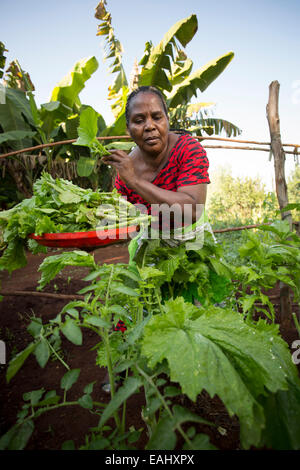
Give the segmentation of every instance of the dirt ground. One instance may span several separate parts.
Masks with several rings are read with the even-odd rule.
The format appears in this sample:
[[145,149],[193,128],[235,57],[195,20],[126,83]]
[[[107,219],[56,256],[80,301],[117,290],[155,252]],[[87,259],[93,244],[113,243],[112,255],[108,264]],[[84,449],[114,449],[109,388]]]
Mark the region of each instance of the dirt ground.
[[[0,271],[0,291],[12,292],[12,295],[5,295],[0,303],[0,339],[4,341],[6,346],[6,363],[16,353],[24,349],[32,339],[26,329],[33,316],[42,317],[44,322],[56,316],[68,301],[28,295],[16,296],[13,291],[35,291],[40,277],[38,268],[45,256],[56,254],[60,252],[52,249],[47,255],[33,255],[29,253],[27,266],[15,272],[10,276]],[[59,392],[61,376],[67,371],[58,361],[50,361],[43,370],[31,355],[8,385],[5,380],[6,365],[0,365],[0,437],[16,422],[17,414],[23,404],[22,396],[26,392],[42,388]],[[85,443],[85,437],[93,426],[97,425],[99,417],[82,408],[72,407],[62,408],[43,415],[35,421],[35,430],[27,446],[26,450],[60,450],[63,442],[67,440],[73,440],[77,448]],[[93,399],[107,404],[110,397],[101,390],[101,383],[106,371],[95,364],[96,352],[91,349],[100,338],[92,332],[85,330],[82,345],[76,346],[64,339],[62,343],[63,358],[71,368],[81,368],[79,379],[68,394],[68,399],[76,398],[82,395],[84,386],[96,380],[97,382],[93,392]],[[197,403],[191,403],[185,395],[178,398],[180,403],[196,412],[202,417],[217,424],[213,431],[209,426],[197,425],[197,430],[208,434],[213,445],[222,450],[239,450],[239,424],[237,419],[229,417],[224,407],[217,397],[211,399],[205,392],[198,396]],[[84,268],[68,267],[49,285],[43,290],[50,293],[75,294],[87,284],[82,279],[88,271]],[[128,261],[127,243],[102,248],[92,251],[98,263],[116,263]],[[127,409],[128,422],[127,427],[133,426],[137,429],[145,428],[145,424],[141,417],[141,409],[144,404],[143,395],[136,394],[129,399]],[[296,330],[291,327],[280,332],[290,346],[298,337]],[[143,449],[147,438],[145,430],[137,444],[137,448]],[[275,289],[271,294],[279,294]],[[275,297],[274,304],[279,301]],[[181,444],[178,440],[178,450]]]

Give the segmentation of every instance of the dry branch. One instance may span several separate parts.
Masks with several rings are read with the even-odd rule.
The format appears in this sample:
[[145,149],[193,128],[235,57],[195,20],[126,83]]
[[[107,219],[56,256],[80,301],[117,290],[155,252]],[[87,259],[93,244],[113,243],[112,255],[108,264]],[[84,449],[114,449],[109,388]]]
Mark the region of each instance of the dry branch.
[[42,292],[28,291],[0,291],[0,295],[3,296],[24,296],[45,297],[50,298],[58,300],[84,300],[84,295],[80,295],[76,294],[72,295],[66,294],[59,294]]

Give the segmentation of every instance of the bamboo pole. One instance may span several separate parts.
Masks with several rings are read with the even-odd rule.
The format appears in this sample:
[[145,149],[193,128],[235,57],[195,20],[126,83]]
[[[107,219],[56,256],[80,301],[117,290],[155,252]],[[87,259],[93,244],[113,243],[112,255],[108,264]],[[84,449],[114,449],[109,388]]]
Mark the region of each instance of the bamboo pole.
[[[271,143],[269,142],[263,142],[248,140],[233,139],[227,138],[199,136],[193,136],[200,141],[205,140],[215,140],[227,142],[240,143],[262,145],[266,145],[270,147],[267,149],[256,147],[247,147],[219,146],[215,146],[205,145],[205,148],[214,148],[231,149],[250,150],[261,151],[265,151],[269,152]],[[48,147],[54,147],[60,145],[71,144],[77,140],[75,139],[62,140],[64,141],[53,142],[42,144],[13,151],[2,154],[0,154],[0,159],[5,158],[23,153],[29,153],[37,150],[41,150]],[[97,137],[98,140],[128,139],[131,137],[127,135],[122,135],[120,136],[111,136]],[[286,154],[298,155],[298,148],[300,148],[300,144],[282,144],[282,146],[293,147],[295,151],[285,151]]]

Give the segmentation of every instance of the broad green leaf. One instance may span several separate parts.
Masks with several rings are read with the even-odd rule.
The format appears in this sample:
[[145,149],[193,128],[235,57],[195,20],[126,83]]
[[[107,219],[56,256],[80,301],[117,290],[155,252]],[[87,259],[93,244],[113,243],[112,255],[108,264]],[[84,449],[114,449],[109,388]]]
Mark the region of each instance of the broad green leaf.
[[221,74],[233,58],[234,54],[233,52],[229,52],[211,61],[196,71],[194,72],[181,83],[173,88],[167,98],[167,104],[169,108],[175,108],[179,105],[184,104],[188,104],[193,96],[197,97],[197,91],[199,90],[202,92]]
[[83,251],[74,250],[70,252],[66,252],[59,255],[55,255],[45,258],[39,267],[38,271],[42,272],[41,278],[39,281],[39,285],[38,289],[40,290],[44,288],[46,284],[56,277],[59,272],[66,266],[82,266],[93,268],[95,267],[94,257]]
[[74,370],[70,370],[62,377],[60,386],[63,390],[68,391],[74,384],[77,381],[80,374],[80,369],[72,369]]
[[36,346],[36,344],[34,343],[30,343],[26,348],[15,356],[14,357],[10,362],[6,373],[6,379],[9,384],[10,381],[22,366],[25,361],[29,355],[33,352]]
[[6,270],[10,273],[15,270],[24,267],[27,263],[27,259],[26,259],[24,247],[22,241],[16,238],[14,240],[9,242],[3,254],[0,259],[0,270]]
[[145,329],[142,344],[142,352],[149,360],[149,367],[153,367],[167,358],[170,369],[170,378],[181,385],[183,391],[194,401],[204,388],[211,397],[218,395],[225,405],[230,415],[236,414],[240,418],[241,430],[241,438],[245,448],[258,443],[264,423],[263,411],[257,400],[257,396],[267,390],[272,393],[287,389],[286,375],[279,363],[274,360],[275,356],[270,343],[263,334],[245,324],[240,315],[229,310],[214,308],[206,309],[196,320],[190,320],[193,313],[187,309],[188,304],[184,303],[182,298],[166,302],[168,310],[165,315],[152,317]]
[[36,132],[27,130],[17,130],[13,131],[10,131],[2,133],[0,133],[0,144],[4,142],[19,140],[21,140],[28,137],[32,138],[35,134],[36,136]]
[[81,60],[77,62],[69,73],[61,80],[53,90],[51,97],[51,101],[58,101],[71,108],[72,108],[75,103],[78,103],[78,96],[84,87],[86,82],[97,69],[99,64],[95,57],[89,57],[89,58]]
[[[39,111],[39,115],[42,122],[42,130],[45,132],[46,136],[50,136],[52,131],[56,128],[58,122],[65,122],[67,127],[68,120],[67,117],[73,114],[72,108],[58,101],[52,101],[45,103],[41,104],[41,107]],[[74,137],[70,137],[67,131],[67,136],[69,139]]]
[[131,377],[127,378],[127,379],[122,387],[118,389],[114,396],[110,401],[107,406],[104,410],[99,423],[99,428],[101,428],[112,415],[117,411],[124,401],[125,401],[132,395],[138,392],[139,389],[142,384],[141,380],[139,378]]
[[82,111],[80,115],[80,124],[78,130],[78,139],[72,144],[74,145],[85,146],[89,146],[95,138],[97,134],[98,129],[97,122],[98,118],[98,114],[93,108],[89,106]]
[[86,177],[90,176],[93,172],[95,167],[96,162],[95,158],[83,157],[81,156],[77,162],[77,172],[78,176],[82,177]]
[[[31,111],[29,101],[23,91],[7,87],[5,89],[5,103],[0,103],[0,117],[1,127],[4,133],[12,131],[22,131],[31,132],[32,130],[31,126],[35,127],[35,125]],[[14,141],[10,141],[10,146],[14,151],[22,148],[28,147],[32,145],[32,138],[24,138],[20,139],[19,137]]]
[[165,90],[172,91],[172,86],[166,74],[165,70],[171,71],[171,63],[170,59],[173,55],[173,48],[175,45],[175,38],[185,47],[193,37],[197,30],[198,26],[196,14],[195,16],[194,14],[184,19],[179,21],[165,34],[163,38],[157,46],[151,50],[147,61],[142,70],[139,82],[139,86],[152,85]]
[[300,413],[300,389],[298,384],[298,386],[290,382],[288,391],[280,391],[270,397],[265,397],[261,399],[265,410],[266,418],[266,428],[263,434],[262,445],[265,445],[275,450],[300,450],[300,431],[299,427]]
[[74,344],[79,345],[83,344],[82,343],[82,332],[80,328],[75,322],[72,318],[68,318],[61,328],[62,333],[64,334],[66,338]]

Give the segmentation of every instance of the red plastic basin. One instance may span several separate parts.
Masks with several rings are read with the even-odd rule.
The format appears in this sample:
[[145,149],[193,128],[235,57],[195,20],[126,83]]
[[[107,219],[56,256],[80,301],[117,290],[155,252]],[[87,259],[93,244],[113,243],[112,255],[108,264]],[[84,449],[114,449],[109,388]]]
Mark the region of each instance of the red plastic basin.
[[49,247],[72,247],[76,248],[85,247],[94,247],[103,246],[119,242],[126,241],[135,237],[139,230],[139,226],[128,226],[117,229],[88,231],[84,232],[46,233],[41,236],[30,234],[29,238],[36,240],[41,245]]

